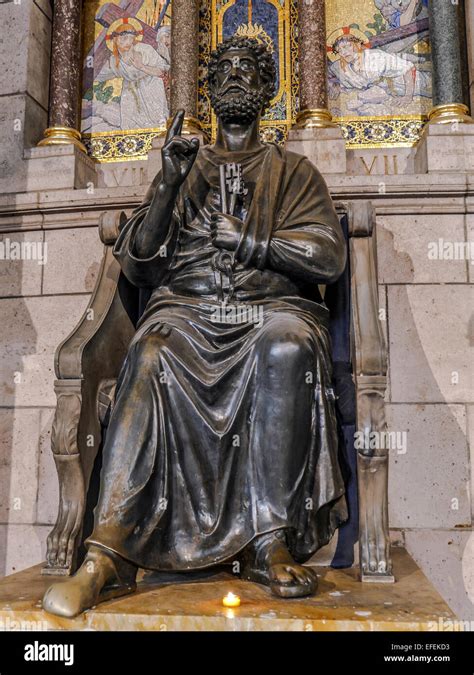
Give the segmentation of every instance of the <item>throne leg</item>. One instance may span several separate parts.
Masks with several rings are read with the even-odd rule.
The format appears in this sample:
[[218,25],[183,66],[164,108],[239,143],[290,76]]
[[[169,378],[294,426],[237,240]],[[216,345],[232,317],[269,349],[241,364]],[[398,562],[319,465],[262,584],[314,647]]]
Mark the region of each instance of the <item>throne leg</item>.
[[352,202],[349,211],[352,316],[353,322],[353,358],[356,389],[356,420],[357,435],[355,443],[357,451],[359,506],[359,536],[361,581],[393,582],[388,521],[388,455],[384,399],[387,382],[387,351],[379,317],[378,280],[376,254],[375,209],[369,201]]
[[395,579],[392,573],[388,519],[388,450],[384,443],[386,427],[384,404],[384,396],[386,381],[385,376],[357,377],[358,391],[357,399],[358,405],[358,462],[359,514],[359,537],[361,581],[366,582],[393,583]]
[[64,380],[56,382],[57,405],[52,430],[52,448],[59,480],[59,509],[56,523],[47,540],[46,566],[42,570],[43,575],[71,575],[77,564],[77,552],[79,547],[85,506],[86,491],[82,465],[78,447],[78,430],[82,405],[81,388],[81,380]]

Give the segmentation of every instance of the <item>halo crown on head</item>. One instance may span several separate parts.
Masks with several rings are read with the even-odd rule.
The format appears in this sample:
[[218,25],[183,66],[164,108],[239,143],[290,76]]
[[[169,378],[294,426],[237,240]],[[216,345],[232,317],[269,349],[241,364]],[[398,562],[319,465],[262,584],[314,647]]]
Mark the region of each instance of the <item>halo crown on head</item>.
[[[113,48],[113,39],[118,35],[127,33],[126,28],[130,28],[130,33],[135,35],[137,41],[141,41],[143,38],[143,28],[139,21],[130,17],[127,17],[118,19],[111,23],[106,34],[106,45],[111,51]],[[120,28],[119,32],[116,31]]]
[[273,53],[274,49],[273,42],[270,36],[267,34],[262,25],[255,23],[241,24],[237,29],[235,33],[235,37],[250,38],[255,39],[259,43],[265,45],[269,51]]
[[368,37],[359,29],[354,26],[345,26],[334,31],[327,37],[327,50],[328,58],[333,62],[340,59],[340,55],[334,49],[335,44],[344,37],[360,44],[362,48],[370,48],[370,43]]

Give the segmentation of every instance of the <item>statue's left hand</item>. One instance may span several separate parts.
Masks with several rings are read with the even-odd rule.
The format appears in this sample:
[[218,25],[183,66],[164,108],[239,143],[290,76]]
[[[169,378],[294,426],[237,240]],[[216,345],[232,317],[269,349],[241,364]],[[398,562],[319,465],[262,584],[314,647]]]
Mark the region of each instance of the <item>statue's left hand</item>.
[[240,239],[243,227],[243,222],[237,217],[218,212],[212,214],[210,223],[211,233],[211,239],[214,246],[219,249],[223,249],[233,251],[237,249]]

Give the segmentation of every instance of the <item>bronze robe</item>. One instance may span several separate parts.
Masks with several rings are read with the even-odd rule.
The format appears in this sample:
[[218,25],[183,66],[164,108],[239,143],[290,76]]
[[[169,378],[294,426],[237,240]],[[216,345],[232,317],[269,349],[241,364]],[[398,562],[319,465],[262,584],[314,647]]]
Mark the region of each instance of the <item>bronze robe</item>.
[[[234,558],[255,536],[285,527],[292,555],[303,562],[324,545],[347,516],[343,483],[338,458],[338,438],[332,378],[327,310],[318,295],[317,285],[333,282],[345,268],[345,241],[324,180],[307,159],[271,144],[253,152],[223,153],[206,146],[199,151],[195,164],[180,190],[170,227],[162,233],[163,249],[147,260],[134,256],[134,236],[148,210],[159,175],[141,205],[122,229],[113,251],[132,284],[153,290],[119,377],[113,409],[103,451],[102,479],[94,530],[88,542],[109,549],[141,567],[160,570],[185,570],[202,568]],[[236,213],[245,221],[233,276],[235,303],[247,303],[263,315],[263,323],[216,323],[217,281],[211,262],[217,251],[210,239],[211,196],[219,191],[219,163],[241,162],[248,195],[239,199]],[[225,291],[231,280],[224,280]]]

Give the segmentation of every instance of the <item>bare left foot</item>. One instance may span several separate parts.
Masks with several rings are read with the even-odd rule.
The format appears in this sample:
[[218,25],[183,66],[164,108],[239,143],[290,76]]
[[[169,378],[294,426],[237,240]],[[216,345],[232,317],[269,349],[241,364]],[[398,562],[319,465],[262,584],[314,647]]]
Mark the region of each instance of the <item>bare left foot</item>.
[[65,581],[54,584],[46,591],[43,600],[43,609],[49,613],[68,618],[72,618],[101,602],[131,593],[136,590],[136,568],[128,563],[108,555],[99,548],[91,546],[84,562],[76,574]]
[[279,530],[257,537],[247,548],[244,553],[244,563],[241,578],[270,586],[273,593],[279,597],[290,598],[302,597],[312,595],[317,591],[317,576],[313,570],[295,562],[287,547],[285,534],[283,530]]

